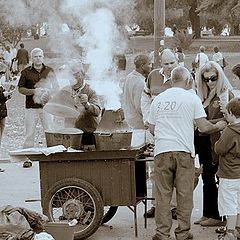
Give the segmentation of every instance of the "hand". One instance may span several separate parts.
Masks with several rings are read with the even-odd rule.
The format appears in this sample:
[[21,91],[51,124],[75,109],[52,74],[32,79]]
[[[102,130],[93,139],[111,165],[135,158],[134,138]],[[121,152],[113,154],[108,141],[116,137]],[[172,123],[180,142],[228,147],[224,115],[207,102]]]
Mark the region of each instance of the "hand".
[[4,97],[9,98],[11,98],[12,94],[12,91],[4,91],[3,93]]
[[220,111],[224,114],[226,113],[226,103],[221,102],[223,101],[218,101],[218,103],[220,107]]
[[44,92],[41,96],[41,103],[44,105],[49,101],[50,97],[50,96],[49,92]]
[[219,129],[219,131],[223,130],[227,125],[227,122],[223,120],[221,120],[215,124]]
[[80,94],[79,97],[80,103],[84,106],[86,106],[88,102],[88,98],[87,94]]
[[34,99],[35,103],[43,104],[43,105],[47,103],[48,102],[50,98],[50,94],[49,89],[45,88],[38,88],[34,89]]
[[147,120],[144,124],[144,128],[146,131],[149,127],[149,124]]
[[33,91],[35,96],[41,96],[42,92],[43,92],[43,88],[35,88]]

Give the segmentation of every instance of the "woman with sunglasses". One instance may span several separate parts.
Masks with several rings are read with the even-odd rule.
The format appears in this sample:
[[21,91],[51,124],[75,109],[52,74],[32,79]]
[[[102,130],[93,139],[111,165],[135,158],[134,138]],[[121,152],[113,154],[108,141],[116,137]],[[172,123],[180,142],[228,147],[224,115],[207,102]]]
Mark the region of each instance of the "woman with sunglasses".
[[[214,144],[220,138],[220,133],[218,132],[206,135],[202,134],[196,130],[195,135],[195,148],[198,155],[200,164],[203,164],[202,178],[203,182],[203,216],[194,223],[204,226],[222,226],[224,223],[221,218],[218,211],[218,189],[216,179],[218,156],[214,151]],[[231,93],[232,87],[230,83],[219,64],[213,61],[208,61],[205,65],[200,68],[196,77],[197,83],[197,93],[201,99],[206,112],[208,119],[215,123],[220,119],[224,118],[223,111],[224,113],[224,107],[227,103],[228,99],[232,98],[233,94]]]

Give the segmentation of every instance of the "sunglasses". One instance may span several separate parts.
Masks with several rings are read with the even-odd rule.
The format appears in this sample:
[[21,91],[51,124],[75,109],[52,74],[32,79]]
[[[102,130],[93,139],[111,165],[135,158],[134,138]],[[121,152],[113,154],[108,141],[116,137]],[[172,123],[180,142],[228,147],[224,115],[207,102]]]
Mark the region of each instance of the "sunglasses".
[[218,75],[213,75],[215,76],[207,77],[201,76],[203,77],[203,81],[207,83],[210,82],[208,81],[214,82],[218,80]]

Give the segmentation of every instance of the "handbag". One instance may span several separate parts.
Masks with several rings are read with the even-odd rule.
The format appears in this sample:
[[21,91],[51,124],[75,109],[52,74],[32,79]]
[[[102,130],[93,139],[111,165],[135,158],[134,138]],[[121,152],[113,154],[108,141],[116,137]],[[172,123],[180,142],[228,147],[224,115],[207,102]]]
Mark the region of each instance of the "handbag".
[[199,68],[200,59],[199,58],[199,54],[197,54],[198,59],[197,63],[194,58],[194,61],[192,63],[192,68],[195,68],[193,69],[198,68]]
[[224,56],[222,62],[222,67],[224,68],[229,64],[226,60]]

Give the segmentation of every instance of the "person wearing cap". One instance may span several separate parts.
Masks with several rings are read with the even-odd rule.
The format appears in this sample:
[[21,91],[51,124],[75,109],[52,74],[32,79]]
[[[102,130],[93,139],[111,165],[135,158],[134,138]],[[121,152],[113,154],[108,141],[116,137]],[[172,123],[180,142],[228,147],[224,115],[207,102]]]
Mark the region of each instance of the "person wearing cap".
[[76,59],[71,61],[68,65],[70,78],[70,86],[67,86],[60,91],[69,91],[72,99],[74,100],[74,107],[79,113],[78,119],[65,117],[65,127],[75,127],[83,131],[82,144],[85,145],[94,145],[94,138],[93,133],[96,129],[100,121],[100,117],[101,111],[100,105],[98,97],[96,93],[89,85],[90,84],[85,83],[85,73],[82,62]]
[[193,206],[193,195],[195,170],[194,161],[195,154],[194,143],[194,124],[198,127],[201,132],[216,131],[222,130],[228,124],[224,121],[220,121],[215,124],[213,124],[206,119],[206,115],[200,99],[196,94],[189,90],[192,84],[192,78],[188,70],[184,67],[178,66],[171,71],[171,87],[155,97],[151,105],[148,119],[150,132],[154,135],[155,139],[154,160],[154,169],[156,204],[155,223],[156,221],[156,233],[152,239],[154,240],[169,239],[172,225],[171,208],[170,204],[172,197],[174,187],[176,187],[177,207],[177,213],[178,225],[175,231],[176,240],[192,239],[194,235],[190,232],[191,226],[191,214]]
[[[48,127],[48,123],[46,120],[45,115],[43,111],[43,107],[50,98],[49,91],[46,87],[41,87],[41,82],[49,82],[51,86],[56,80],[55,76],[54,71],[51,67],[47,66],[43,63],[44,57],[43,50],[39,48],[34,48],[31,52],[32,65],[24,69],[21,74],[18,84],[18,89],[20,93],[26,96],[25,105],[25,133],[26,131],[25,139],[23,144],[23,148],[27,148],[34,147],[35,132],[38,121],[39,118],[45,131]],[[31,163],[29,161],[24,163],[23,167],[31,167]]]
[[133,129],[144,129],[143,114],[142,116],[141,105],[141,95],[143,91],[145,84],[145,80],[147,77],[150,71],[150,65],[148,56],[144,55],[139,55],[135,57],[134,62],[135,68],[132,72],[128,74],[124,85],[123,94],[123,109],[125,118],[128,125]]

